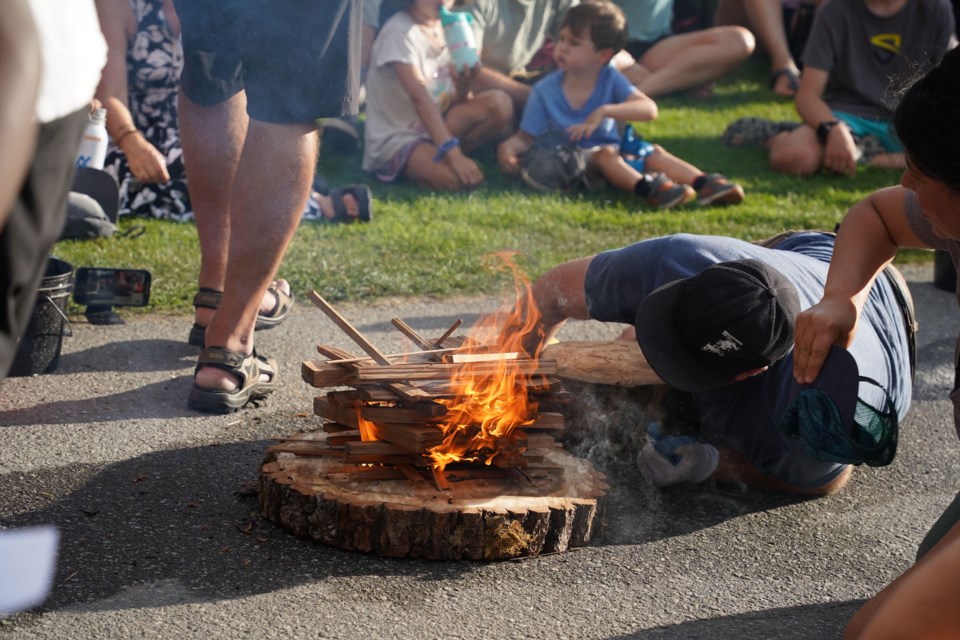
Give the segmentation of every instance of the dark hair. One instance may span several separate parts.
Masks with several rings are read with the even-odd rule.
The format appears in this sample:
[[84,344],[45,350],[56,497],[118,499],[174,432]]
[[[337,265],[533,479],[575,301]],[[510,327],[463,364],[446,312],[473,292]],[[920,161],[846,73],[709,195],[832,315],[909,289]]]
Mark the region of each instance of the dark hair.
[[939,64],[917,80],[904,93],[894,113],[892,123],[898,137],[902,143],[911,166],[924,175],[943,183],[955,191],[960,192],[960,48],[955,48],[944,55]]
[[562,20],[561,28],[567,27],[573,34],[580,36],[588,33],[597,50],[609,48],[616,54],[625,46],[628,38],[627,20],[621,8],[609,0],[588,0],[569,9]]

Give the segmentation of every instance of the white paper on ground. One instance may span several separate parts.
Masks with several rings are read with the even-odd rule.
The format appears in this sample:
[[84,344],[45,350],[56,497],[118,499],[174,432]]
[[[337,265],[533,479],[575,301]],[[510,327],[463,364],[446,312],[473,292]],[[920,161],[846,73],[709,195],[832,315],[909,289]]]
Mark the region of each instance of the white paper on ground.
[[54,526],[41,526],[0,531],[0,616],[31,608],[43,602],[50,590],[56,563],[59,534]]

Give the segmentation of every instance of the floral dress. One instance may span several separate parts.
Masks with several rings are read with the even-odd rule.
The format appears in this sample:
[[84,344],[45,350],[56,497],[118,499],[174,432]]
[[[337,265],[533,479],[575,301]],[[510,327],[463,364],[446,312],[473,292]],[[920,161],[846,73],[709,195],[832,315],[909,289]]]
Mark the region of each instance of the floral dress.
[[177,100],[180,73],[183,65],[181,42],[173,34],[161,8],[162,0],[130,0],[137,23],[137,32],[129,44],[126,57],[128,73],[128,106],[137,128],[165,157],[171,181],[160,184],[143,184],[136,180],[128,167],[126,157],[115,143],[109,146],[104,169],[116,178],[120,188],[120,214],[148,216],[177,221],[193,221],[193,213],[189,200],[178,125]]

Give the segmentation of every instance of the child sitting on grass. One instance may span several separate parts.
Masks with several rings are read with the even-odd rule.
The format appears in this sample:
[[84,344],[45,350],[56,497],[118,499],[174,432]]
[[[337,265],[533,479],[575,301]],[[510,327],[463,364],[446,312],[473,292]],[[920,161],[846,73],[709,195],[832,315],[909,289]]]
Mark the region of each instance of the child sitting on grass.
[[589,0],[569,10],[563,19],[554,51],[558,69],[536,84],[524,110],[519,131],[501,144],[498,150],[498,161],[504,173],[515,174],[520,171],[520,158],[533,144],[536,138],[552,130],[562,130],[588,154],[585,180],[588,184],[600,177],[616,188],[643,197],[648,204],[662,209],[679,206],[696,198],[701,205],[740,203],[744,195],[742,188],[716,173],[707,175],[689,163],[669,153],[658,145],[641,142],[638,158],[629,163],[622,157],[616,122],[653,120],[657,115],[657,106],[654,101],[632,86],[626,78],[609,64],[611,58],[622,48],[627,38],[626,20],[621,9],[608,0]]
[[383,26],[373,45],[367,78],[366,119],[363,169],[374,172],[381,181],[392,182],[402,175],[422,186],[439,190],[459,190],[475,186],[484,179],[476,162],[465,153],[483,143],[499,141],[511,133],[514,113],[511,98],[501,90],[490,90],[472,94],[470,87],[478,68],[457,70],[452,68],[450,51],[446,47],[438,11],[444,0],[385,0],[382,14]]

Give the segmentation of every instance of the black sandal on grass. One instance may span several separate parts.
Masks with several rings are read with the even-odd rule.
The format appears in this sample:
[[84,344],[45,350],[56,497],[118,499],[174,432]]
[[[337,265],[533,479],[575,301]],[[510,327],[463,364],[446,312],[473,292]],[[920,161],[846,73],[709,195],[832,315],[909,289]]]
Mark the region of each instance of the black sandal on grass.
[[[277,283],[272,283],[267,290],[275,295],[276,303],[270,312],[258,314],[255,330],[266,330],[276,326],[285,320],[295,301],[292,291],[288,294],[279,287]],[[218,309],[223,293],[220,291],[208,288],[200,288],[193,300],[194,308]],[[205,343],[205,328],[195,322],[191,328],[188,339],[190,345],[203,347]]]
[[[220,369],[237,377],[239,385],[235,390],[209,389],[200,387],[194,382],[188,398],[188,405],[191,409],[208,413],[233,413],[250,402],[263,399],[276,388],[277,362],[272,359],[257,355],[256,350],[250,356],[219,347],[209,347],[200,351],[194,375],[203,367],[212,367]],[[267,380],[260,380],[262,375],[268,376]]]

